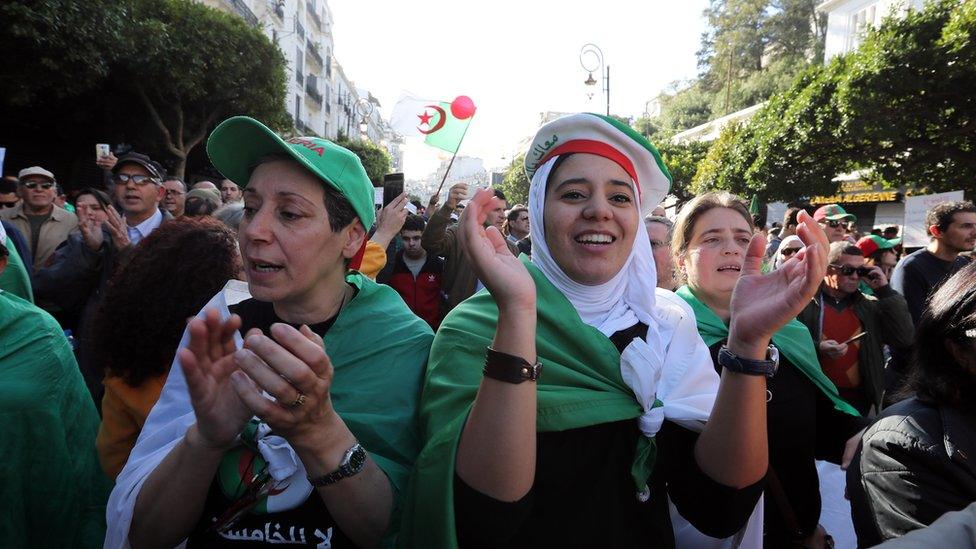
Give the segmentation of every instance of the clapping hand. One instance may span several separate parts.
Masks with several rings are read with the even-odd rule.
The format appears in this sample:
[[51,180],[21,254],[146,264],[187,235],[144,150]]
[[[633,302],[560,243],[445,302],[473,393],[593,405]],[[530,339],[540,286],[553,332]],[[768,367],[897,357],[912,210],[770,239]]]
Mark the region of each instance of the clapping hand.
[[[534,283],[526,268],[509,250],[505,238],[495,226],[484,228],[488,212],[497,207],[501,200],[485,189],[479,189],[462,213],[459,223],[458,235],[461,246],[465,251],[478,278],[491,293],[500,309],[507,307],[524,307],[534,309],[536,300],[536,292]],[[452,196],[459,186],[455,186],[451,190]]]
[[117,249],[123,249],[131,244],[125,222],[115,209],[114,207],[106,206],[105,209],[107,215],[107,219],[104,224],[108,231],[113,243]]
[[826,235],[809,214],[802,212],[798,215],[797,234],[806,246],[774,271],[765,275],[760,272],[766,242],[761,234],[754,235],[748,249],[741,276],[734,289],[731,302],[730,342],[734,340],[745,344],[751,349],[763,347],[780,328],[799,314],[812,298],[820,286],[826,271],[826,258],[829,245]]

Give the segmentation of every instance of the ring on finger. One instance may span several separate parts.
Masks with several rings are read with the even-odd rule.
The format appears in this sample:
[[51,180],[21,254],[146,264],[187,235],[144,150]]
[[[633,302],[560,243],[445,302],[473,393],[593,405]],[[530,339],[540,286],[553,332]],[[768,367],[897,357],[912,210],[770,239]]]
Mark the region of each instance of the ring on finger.
[[288,406],[290,408],[297,408],[303,405],[306,401],[306,395],[300,392],[299,393],[295,400],[291,402]]

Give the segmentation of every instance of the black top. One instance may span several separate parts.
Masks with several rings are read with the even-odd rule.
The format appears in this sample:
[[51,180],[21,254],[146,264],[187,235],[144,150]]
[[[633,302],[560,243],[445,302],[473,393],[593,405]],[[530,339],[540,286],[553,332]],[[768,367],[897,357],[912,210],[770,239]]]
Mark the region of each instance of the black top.
[[[791,532],[781,511],[783,503],[770,496],[765,500],[765,547],[787,547],[790,540],[806,537],[813,533],[819,522],[821,506],[818,475],[814,461],[821,459],[839,463],[842,457],[845,442],[867,424],[866,420],[836,410],[831,400],[781,353],[780,365],[775,376],[767,380],[767,423],[770,469],[777,477],[799,526],[799,532]],[[710,348],[714,359],[723,342],[718,342]]]
[[[537,433],[537,460],[535,482],[528,494],[518,502],[503,502],[476,491],[455,475],[455,504],[456,530],[460,547],[674,547],[674,540],[668,505],[669,496],[683,516],[704,533],[717,537],[729,537],[746,523],[763,489],[763,481],[739,490],[717,483],[701,471],[693,455],[698,434],[666,420],[656,438],[657,454],[649,484],[651,495],[646,504],[639,501],[630,471],[640,431],[636,420],[625,420],[558,432]],[[621,351],[634,337],[646,337],[647,326],[639,324],[610,338]]]
[[943,261],[924,248],[902,258],[894,268],[891,278],[891,287],[904,296],[908,305],[913,320],[917,326],[924,309],[928,298],[947,278],[966,265],[971,261],[963,256],[957,256],[953,262]]
[[[251,479],[259,471],[263,462],[257,452],[245,447],[238,447],[226,453],[209,489],[202,514],[187,542],[187,547],[225,547],[242,548],[284,543],[304,546],[355,547],[354,543],[339,529],[325,504],[314,488],[306,494],[300,492],[296,495],[287,491],[287,485],[277,487],[268,500],[261,500],[231,526],[220,533],[207,530],[232,507],[241,501],[237,495],[250,485],[241,478]],[[249,299],[229,307],[230,312],[240,315],[242,321],[241,334],[245,334],[254,327],[268,335],[272,324],[283,322],[275,313],[271,303]],[[291,509],[268,513],[267,507],[276,504],[275,499],[286,501],[301,501],[304,495],[304,501]],[[337,315],[325,321],[309,326],[314,333],[322,337],[335,322]]]

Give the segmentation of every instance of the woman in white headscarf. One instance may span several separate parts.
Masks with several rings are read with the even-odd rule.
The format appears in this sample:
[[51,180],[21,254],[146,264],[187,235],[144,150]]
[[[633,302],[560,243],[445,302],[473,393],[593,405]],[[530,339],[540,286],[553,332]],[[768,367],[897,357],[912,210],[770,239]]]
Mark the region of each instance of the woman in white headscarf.
[[777,249],[774,261],[774,269],[778,269],[788,260],[801,250],[804,246],[802,241],[797,235],[790,235],[783,239]]
[[487,289],[456,307],[443,322],[432,347],[421,409],[427,440],[416,467],[404,516],[402,546],[564,546],[671,547],[676,543],[668,510],[669,498],[683,518],[710,537],[722,538],[733,535],[745,525],[761,493],[767,465],[765,379],[776,367],[766,362],[770,336],[801,309],[815,291],[825,268],[825,240],[815,237],[797,259],[807,270],[792,282],[779,275],[759,275],[764,243],[760,236],[751,245],[745,275],[736,290],[735,319],[722,377],[717,376],[690,309],[671,292],[655,289],[654,263],[643,219],[670,188],[670,176],[655,149],[641,136],[614,120],[589,113],[561,118],[540,128],[526,157],[526,171],[531,180],[529,207],[533,255],[531,260],[512,258],[499,231],[481,226],[495,199],[480,190],[461,216],[460,236],[479,278]]

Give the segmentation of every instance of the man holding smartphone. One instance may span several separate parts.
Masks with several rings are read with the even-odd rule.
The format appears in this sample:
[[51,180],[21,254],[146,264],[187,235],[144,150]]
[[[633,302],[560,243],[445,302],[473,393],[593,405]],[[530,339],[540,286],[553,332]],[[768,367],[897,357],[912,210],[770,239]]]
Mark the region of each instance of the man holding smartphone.
[[[885,363],[883,345],[901,348],[911,345],[914,332],[912,321],[904,298],[890,287],[887,278],[879,266],[867,266],[861,249],[846,242],[833,242],[828,253],[828,268],[819,293],[799,315],[798,320],[807,326],[818,346],[818,354],[823,371],[837,387],[841,397],[865,415],[873,408],[876,412],[880,410],[885,385],[884,374]],[[862,281],[872,289],[875,295],[866,295],[857,289]]]

